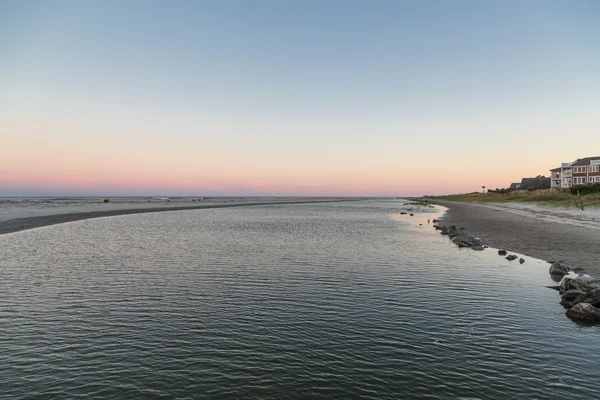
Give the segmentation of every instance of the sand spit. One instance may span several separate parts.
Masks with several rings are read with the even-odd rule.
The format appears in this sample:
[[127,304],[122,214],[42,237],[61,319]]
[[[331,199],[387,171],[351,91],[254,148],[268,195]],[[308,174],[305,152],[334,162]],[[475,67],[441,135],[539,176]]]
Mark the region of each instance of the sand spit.
[[269,205],[353,201],[362,200],[357,198],[305,197],[264,197],[226,198],[220,197],[218,198],[154,198],[150,199],[134,198],[107,198],[108,202],[104,202],[104,198],[86,199],[4,199],[0,200],[0,234],[12,233],[24,230],[56,224],[94,218],[140,213],[231,207]]
[[561,209],[555,210],[526,205],[514,205],[510,207],[441,201],[432,202],[449,208],[441,219],[442,225],[453,225],[464,227],[470,233],[480,238],[489,246],[514,252],[549,261],[559,261],[572,269],[581,268],[587,273],[600,276],[600,236],[597,210],[592,209],[586,214],[569,216]]

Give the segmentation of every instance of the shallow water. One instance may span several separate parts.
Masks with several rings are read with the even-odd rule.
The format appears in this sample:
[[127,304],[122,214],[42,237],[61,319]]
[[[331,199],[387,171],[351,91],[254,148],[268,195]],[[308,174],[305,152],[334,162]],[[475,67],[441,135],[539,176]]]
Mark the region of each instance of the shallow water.
[[544,287],[551,284],[547,263],[527,257],[524,265],[508,262],[491,249],[480,252],[456,248],[426,222],[442,213],[440,209],[415,210],[415,217],[399,214],[407,209],[400,200],[329,204],[285,205],[155,213],[95,219],[0,236],[0,398],[99,398],[414,398],[437,399],[460,398],[597,398],[600,328],[578,325],[565,317],[557,292]]

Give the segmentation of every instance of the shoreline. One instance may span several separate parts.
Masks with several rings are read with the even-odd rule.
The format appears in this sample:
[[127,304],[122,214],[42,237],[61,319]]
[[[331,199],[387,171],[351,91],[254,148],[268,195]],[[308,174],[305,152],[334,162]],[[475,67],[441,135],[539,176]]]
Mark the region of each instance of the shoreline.
[[[292,198],[288,200],[276,199],[269,201],[265,200],[249,201],[237,198],[235,199],[221,199],[224,201],[192,205],[191,201],[180,205],[168,205],[164,203],[155,204],[154,207],[147,207],[147,203],[142,203],[145,207],[134,207],[142,205],[139,203],[127,203],[120,208],[104,210],[89,210],[89,204],[79,206],[86,211],[73,212],[55,213],[26,217],[13,218],[0,220],[0,235],[7,234],[53,225],[89,219],[123,215],[172,211],[192,210],[237,207],[291,204],[323,203],[357,201],[364,200],[360,198]],[[127,208],[128,204],[131,208]]]
[[492,247],[522,254],[547,261],[559,261],[572,269],[581,268],[587,273],[596,276],[600,275],[600,225],[596,226],[594,218],[589,221],[570,220],[559,214],[548,217],[547,213],[538,216],[535,211],[531,211],[486,205],[438,200],[434,200],[430,203],[444,206],[447,210],[439,220],[445,225],[454,225],[465,228],[469,233],[482,239],[485,244]]

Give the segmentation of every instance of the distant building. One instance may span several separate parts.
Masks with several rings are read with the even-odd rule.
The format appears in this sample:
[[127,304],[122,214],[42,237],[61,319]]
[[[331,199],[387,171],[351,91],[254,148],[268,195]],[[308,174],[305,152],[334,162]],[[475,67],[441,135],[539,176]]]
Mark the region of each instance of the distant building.
[[543,189],[547,189],[551,187],[551,179],[543,177],[538,177],[534,178],[523,178],[520,184],[519,190],[530,190]]
[[510,188],[509,186],[509,191],[519,190],[520,188],[520,183],[511,183]]
[[572,162],[567,162],[561,163],[561,167],[550,170],[551,174],[551,188],[570,188],[572,185],[600,183],[600,156],[595,157],[588,157],[576,160]]

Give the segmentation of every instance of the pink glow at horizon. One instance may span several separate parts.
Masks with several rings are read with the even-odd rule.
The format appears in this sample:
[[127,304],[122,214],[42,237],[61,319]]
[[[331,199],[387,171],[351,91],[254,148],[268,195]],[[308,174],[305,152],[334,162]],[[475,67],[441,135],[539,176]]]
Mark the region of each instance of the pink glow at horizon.
[[424,3],[384,2],[375,8],[368,2],[289,2],[278,8],[262,3],[250,7],[220,2],[153,3],[141,14],[137,4],[129,2],[37,2],[35,7],[19,1],[0,5],[2,61],[0,65],[0,196],[123,195],[255,195],[412,196],[480,191],[482,186],[501,189],[526,177],[544,175],[564,161],[598,154],[600,147],[600,54],[597,50],[600,28],[587,3],[557,2],[551,7],[535,2],[492,2],[433,7]]

